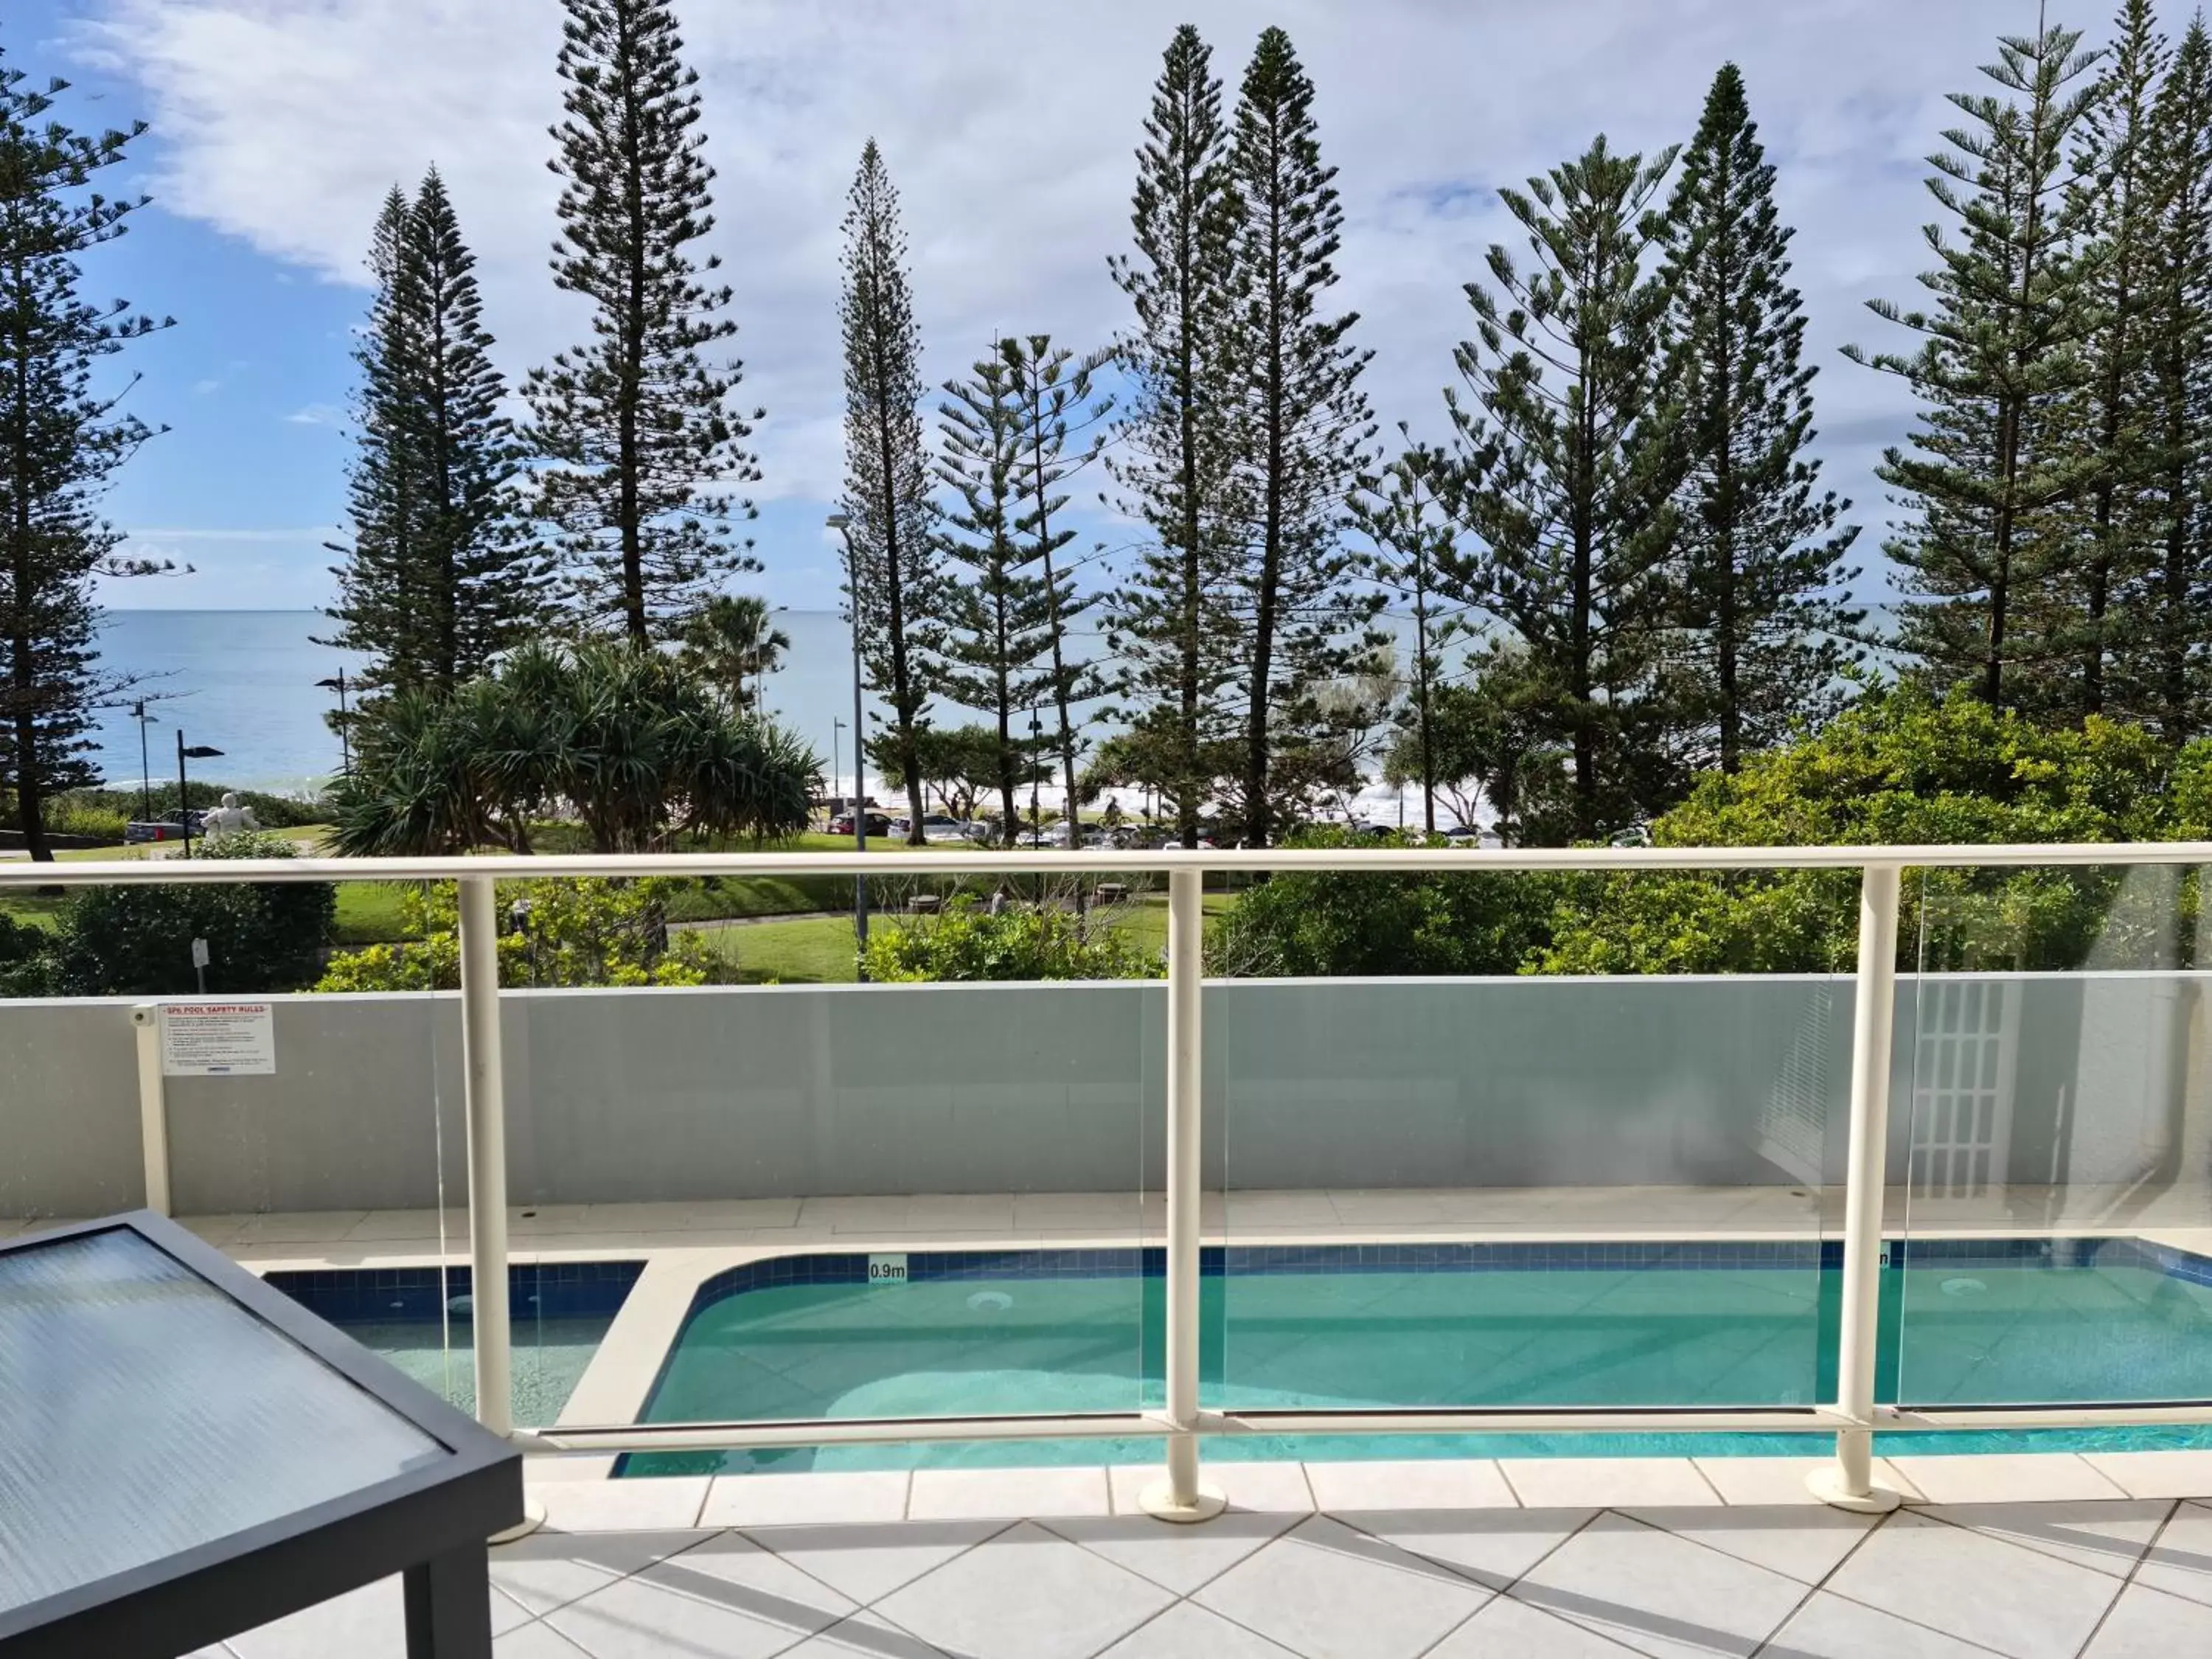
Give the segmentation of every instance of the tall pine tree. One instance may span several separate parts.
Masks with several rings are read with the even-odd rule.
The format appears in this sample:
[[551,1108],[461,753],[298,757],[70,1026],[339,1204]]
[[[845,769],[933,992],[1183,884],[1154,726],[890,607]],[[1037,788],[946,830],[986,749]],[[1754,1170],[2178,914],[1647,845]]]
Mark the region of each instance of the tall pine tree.
[[2113,641],[2115,683],[2122,713],[2149,722],[2176,745],[2212,730],[2212,40],[2200,15],[2185,32],[2154,101],[2149,141],[2152,197],[2139,333],[2147,373],[2144,452],[2136,475],[2142,489],[2136,504],[2145,543],[2142,562],[2125,604],[2125,624]]
[[1218,693],[1236,678],[1242,623],[1230,598],[1238,517],[1233,407],[1236,243],[1241,216],[1211,52],[1192,26],[1181,27],[1168,46],[1145,128],[1132,206],[1135,252],[1110,260],[1111,273],[1136,312],[1135,325],[1120,342],[1120,360],[1133,385],[1112,466],[1131,514],[1146,525],[1151,543],[1108,603],[1109,644],[1125,663],[1124,687],[1150,739],[1171,757],[1173,774],[1161,777],[1161,793],[1175,803],[1181,844],[1196,846],[1221,727]]
[[[1109,688],[1097,664],[1076,650],[1073,624],[1100,597],[1080,590],[1065,552],[1078,533],[1060,517],[1070,501],[1063,487],[1099,453],[1097,445],[1069,446],[1108,416],[1112,401],[1094,396],[1093,377],[1111,355],[1101,353],[1082,359],[1042,334],[1001,340],[999,350],[1018,404],[1014,535],[1022,550],[1026,576],[1037,583],[1047,633],[1048,689],[1054,714],[1053,749],[1060,763],[1064,802],[1072,816],[1078,796],[1078,766],[1084,749],[1077,708],[1104,696]],[[1071,836],[1070,851],[1079,850],[1080,840]]]
[[842,504],[864,651],[875,686],[892,704],[895,749],[909,799],[909,842],[922,845],[924,807],[915,734],[926,724],[930,652],[939,585],[922,421],[920,349],[896,194],[874,139],[865,144],[843,224],[845,283],[840,308],[845,356],[847,482]]
[[1678,495],[1677,574],[1700,720],[1710,722],[1720,769],[1735,773],[1744,753],[1782,740],[1794,724],[1820,719],[1838,703],[1840,673],[1857,655],[1847,641],[1864,617],[1848,607],[1841,592],[1857,574],[1841,562],[1857,531],[1837,524],[1849,505],[1830,492],[1814,495],[1820,464],[1812,454],[1814,368],[1801,363],[1804,321],[1799,294],[1789,283],[1790,230],[1780,223],[1773,200],[1774,169],[1764,156],[1739,70],[1730,63],[1718,70],[1668,207],[1661,279],[1668,295],[1664,385],[1680,404],[1679,439],[1686,472]]
[[1443,647],[1468,629],[1466,606],[1456,599],[1447,570],[1454,563],[1455,539],[1450,519],[1443,503],[1451,487],[1449,459],[1438,449],[1412,442],[1405,422],[1399,423],[1400,434],[1409,441],[1399,456],[1376,476],[1364,478],[1351,507],[1353,521],[1373,544],[1364,571],[1392,603],[1402,603],[1413,626],[1413,659],[1401,724],[1412,739],[1422,789],[1424,830],[1437,833],[1437,750],[1432,716],[1444,669]]
[[1235,246],[1240,304],[1236,313],[1237,423],[1246,480],[1240,496],[1249,509],[1241,585],[1250,622],[1245,636],[1243,806],[1247,844],[1267,846],[1275,829],[1269,776],[1277,744],[1310,738],[1320,712],[1315,692],[1349,667],[1352,635],[1374,611],[1355,595],[1349,580],[1354,562],[1339,544],[1346,501],[1362,469],[1374,459],[1365,447],[1375,429],[1357,381],[1370,355],[1348,343],[1357,313],[1323,315],[1343,221],[1331,167],[1322,166],[1312,106],[1314,88],[1284,30],[1263,30],[1243,82],[1230,157],[1243,220]]
[[1930,194],[1961,226],[1955,240],[1934,224],[1926,232],[1939,264],[1920,279],[1935,300],[1930,312],[1906,311],[1880,299],[1868,302],[1876,314],[1924,337],[1914,355],[1848,353],[1907,380],[1923,406],[1911,451],[1891,447],[1879,472],[1910,512],[1885,548],[1904,574],[1906,593],[1897,644],[1940,684],[1965,684],[1993,706],[2048,707],[2061,701],[2071,640],[2057,589],[2073,553],[2071,507],[2095,478],[2100,463],[2077,441],[2079,404],[2093,377],[2087,348],[2098,320],[2091,264],[2079,257],[2081,184],[2068,150],[2097,92],[2078,32],[2047,27],[2033,38],[2005,37],[1986,72],[2000,91],[1953,95],[1972,124],[1946,133],[1950,149],[1931,156]]
[[53,792],[98,781],[87,758],[94,712],[129,683],[100,669],[95,646],[94,577],[149,573],[155,566],[114,556],[120,535],[99,515],[97,501],[111,477],[153,431],[119,407],[125,391],[96,391],[93,374],[100,361],[167,324],[133,312],[125,302],[92,303],[82,298],[80,257],[121,235],[145,198],[107,198],[93,187],[100,173],[121,161],[144,124],[93,135],[74,132],[53,112],[65,82],[35,89],[0,56],[0,785],[12,794],[15,819],[33,860],[52,859],[44,825],[45,805]]
[[337,576],[335,644],[368,655],[368,686],[421,688],[440,696],[487,670],[497,655],[535,633],[544,616],[550,565],[532,544],[520,514],[520,448],[502,412],[506,382],[493,364],[473,264],[442,181],[433,168],[410,205],[394,190],[379,218],[369,261],[379,286],[361,347],[356,458],[350,474],[355,538]]
[[948,383],[940,412],[940,478],[958,499],[946,514],[945,550],[958,570],[948,570],[941,601],[944,628],[938,682],[954,702],[988,714],[996,737],[990,781],[998,792],[1004,836],[1012,846],[1017,828],[1016,790],[1036,764],[1026,723],[1050,688],[1050,674],[1041,666],[1051,644],[1051,605],[1044,582],[1017,542],[1024,456],[1025,399],[1001,344],[975,365],[968,380]]
[[1675,522],[1669,499],[1680,476],[1674,416],[1656,370],[1663,291],[1643,264],[1660,227],[1649,208],[1675,156],[1671,149],[1650,161],[1613,152],[1601,136],[1583,156],[1500,195],[1525,232],[1535,264],[1524,273],[1504,246],[1492,246],[1487,261],[1496,291],[1468,283],[1478,337],[1456,348],[1455,362],[1473,393],[1472,407],[1446,393],[1460,447],[1459,514],[1482,550],[1455,560],[1454,575],[1471,598],[1500,618],[1523,641],[1526,677],[1546,688],[1551,737],[1571,752],[1571,833],[1577,840],[1604,837],[1664,808],[1678,782],[1674,739],[1680,714],[1666,692],[1662,648],[1675,610],[1666,568]]
[[696,72],[685,67],[671,0],[562,0],[568,14],[558,63],[568,118],[555,129],[554,170],[563,179],[553,268],[557,288],[585,296],[592,306],[591,337],[530,375],[526,390],[534,416],[529,440],[548,464],[538,474],[538,514],[557,527],[584,611],[641,643],[671,634],[731,574],[760,568],[730,524],[757,514],[729,489],[761,477],[744,444],[752,426],[729,407],[741,366],[702,355],[735,335],[731,289],[700,280],[720,266],[719,257],[696,258],[693,246],[713,230],[710,167],[703,161]]
[[2064,631],[2054,643],[2070,646],[2079,667],[2063,681],[2057,711],[2079,716],[2105,713],[2112,701],[2109,670],[2115,650],[2125,647],[2125,599],[2143,564],[2148,538],[2142,507],[2149,450],[2150,403],[2145,291],[2151,280],[2156,205],[2152,127],[2156,90],[2168,54],[2149,0],[2123,0],[2096,98],[2082,114],[2075,170],[2081,179],[2078,230],[2089,256],[2085,287],[2095,319],[2085,343],[2087,375],[2077,443],[2095,458],[2074,548],[2060,572],[2055,599]]
[[343,560],[331,568],[337,595],[327,613],[337,626],[322,643],[363,653],[368,659],[361,678],[369,694],[413,682],[419,663],[417,613],[410,585],[416,574],[414,538],[422,521],[422,457],[407,416],[416,351],[410,331],[419,305],[402,273],[402,249],[410,211],[406,195],[396,183],[386,193],[372,233],[367,262],[373,287],[368,314],[352,353],[360,374],[353,396],[354,457],[348,469],[349,538],[325,545]]

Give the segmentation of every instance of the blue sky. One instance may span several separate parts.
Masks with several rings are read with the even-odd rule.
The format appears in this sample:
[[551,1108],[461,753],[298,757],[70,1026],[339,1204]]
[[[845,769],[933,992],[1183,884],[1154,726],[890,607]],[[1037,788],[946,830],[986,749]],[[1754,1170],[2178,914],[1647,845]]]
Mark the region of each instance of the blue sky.
[[[129,584],[110,603],[204,608],[313,606],[330,592],[323,543],[341,526],[351,331],[362,313],[361,252],[382,191],[438,163],[479,255],[501,366],[514,379],[572,337],[579,319],[544,272],[553,194],[544,129],[559,115],[555,0],[6,0],[0,42],[14,66],[77,83],[65,112],[76,125],[153,121],[122,173],[155,198],[129,235],[91,260],[87,283],[178,323],[130,353],[138,413],[173,428],[130,464],[107,505],[134,549],[195,564],[196,574]],[[1922,160],[2000,32],[2033,29],[2033,0],[1952,0],[1907,11],[1894,0],[1553,0],[1541,9],[1489,0],[1212,0],[1195,11],[1231,89],[1261,24],[1288,27],[1316,82],[1325,156],[1338,165],[1347,221],[1339,292],[1377,356],[1367,380],[1377,417],[1440,438],[1451,344],[1471,331],[1461,284],[1481,275],[1483,249],[1510,234],[1495,189],[1578,151],[1602,128],[1617,148],[1652,149],[1688,136],[1714,68],[1738,59],[1780,179],[1808,308],[1829,483],[1855,497],[1870,556],[1887,513],[1869,469],[1911,416],[1900,387],[1836,356],[1839,343],[1899,343],[1860,303],[1872,295],[1911,301],[1929,207]],[[1103,342],[1126,319],[1103,259],[1125,242],[1132,155],[1161,48],[1189,8],[1138,0],[1105,8],[1047,1],[695,0],[679,7],[705,94],[708,156],[720,171],[714,247],[736,289],[745,404],[763,404],[760,590],[797,608],[835,604],[835,557],[819,524],[840,476],[836,240],[845,185],[863,139],[878,136],[904,196],[930,381],[957,373],[997,331],[1048,329],[1079,348]]]

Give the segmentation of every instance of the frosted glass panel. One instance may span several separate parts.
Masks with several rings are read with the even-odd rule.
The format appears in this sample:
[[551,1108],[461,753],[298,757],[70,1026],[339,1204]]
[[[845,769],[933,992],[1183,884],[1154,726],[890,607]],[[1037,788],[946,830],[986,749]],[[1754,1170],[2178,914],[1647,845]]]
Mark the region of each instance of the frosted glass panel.
[[445,1447],[137,1234],[119,1230],[0,1255],[0,1610],[26,1604],[333,1499],[449,1456]]

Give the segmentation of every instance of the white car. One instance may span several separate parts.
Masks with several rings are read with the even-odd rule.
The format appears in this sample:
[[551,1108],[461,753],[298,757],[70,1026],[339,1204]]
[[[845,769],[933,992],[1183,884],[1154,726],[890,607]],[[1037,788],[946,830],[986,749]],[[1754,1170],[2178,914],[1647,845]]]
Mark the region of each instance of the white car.
[[970,839],[970,826],[961,821],[942,814],[927,814],[922,818],[921,826],[925,841],[931,842],[961,842]]

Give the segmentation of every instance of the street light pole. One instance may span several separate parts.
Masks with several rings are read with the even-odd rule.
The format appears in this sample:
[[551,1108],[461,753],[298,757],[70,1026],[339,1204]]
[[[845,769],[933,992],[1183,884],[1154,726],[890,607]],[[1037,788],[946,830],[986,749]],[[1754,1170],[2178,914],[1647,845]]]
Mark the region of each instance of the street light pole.
[[337,695],[340,717],[338,728],[342,746],[342,772],[350,774],[349,740],[349,720],[347,703],[347,682],[344,670],[341,668],[335,676],[320,679],[316,684],[321,689],[335,690]]
[[[855,852],[865,853],[866,817],[865,785],[866,732],[864,718],[859,571],[854,549],[848,514],[836,513],[825,519],[826,526],[839,532],[845,549],[848,590],[848,610],[851,623],[855,765],[853,817]],[[858,974],[864,979],[868,928],[866,876],[856,873],[854,890],[854,925],[856,948],[863,960]]]
[[183,732],[179,726],[177,735],[177,746],[180,823],[184,833],[184,854],[188,860],[191,856],[191,829],[186,777],[186,758],[210,758],[222,757],[223,750],[204,745],[186,746]]
[[142,697],[134,702],[133,715],[140,727],[142,754],[142,786],[141,821],[150,823],[152,817],[150,804],[150,763],[147,726],[153,718],[148,714],[146,700]]

